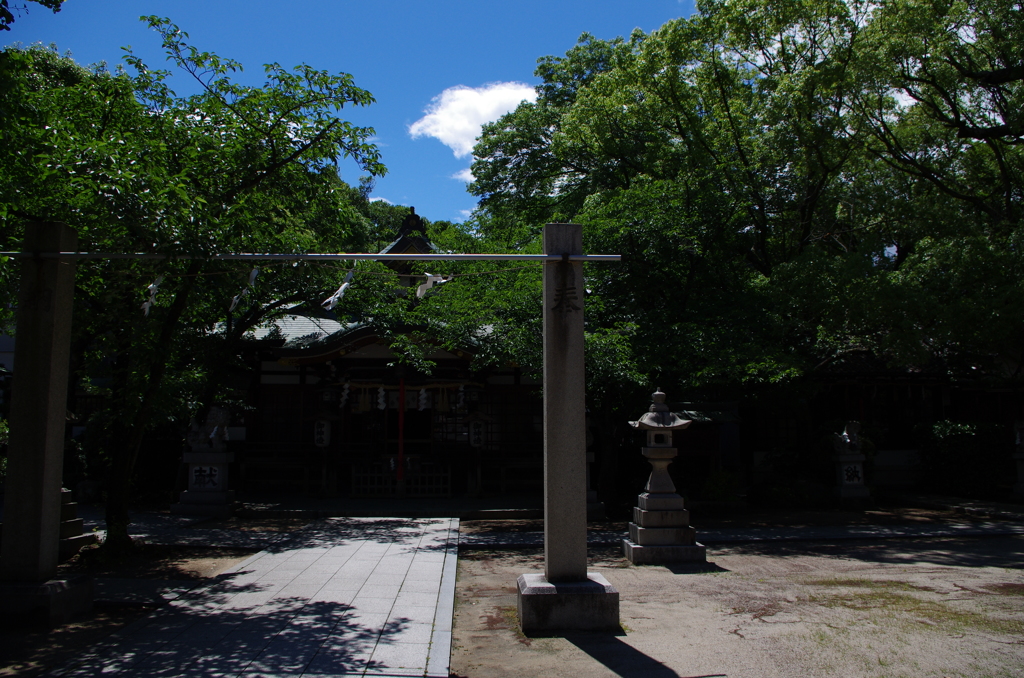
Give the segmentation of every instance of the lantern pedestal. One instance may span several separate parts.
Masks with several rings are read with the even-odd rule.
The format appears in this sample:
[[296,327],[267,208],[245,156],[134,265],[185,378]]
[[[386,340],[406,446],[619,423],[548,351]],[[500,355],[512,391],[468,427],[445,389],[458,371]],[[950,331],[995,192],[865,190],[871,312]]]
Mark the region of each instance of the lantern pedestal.
[[624,556],[633,564],[656,564],[680,562],[706,562],[706,547],[696,541],[696,529],[689,525],[689,511],[684,508],[684,499],[676,493],[652,493],[646,492],[638,496],[638,506],[633,509],[634,520],[629,525],[629,538],[623,539]]
[[180,493],[179,502],[170,507],[172,513],[215,516],[220,517],[231,515],[236,507],[235,492],[227,489],[229,464],[234,461],[234,453],[225,451],[211,451],[209,452],[186,452],[183,456],[183,460],[188,466],[189,489]]
[[834,493],[842,500],[860,500],[870,497],[870,490],[864,483],[864,468],[865,454],[838,454],[833,457],[836,468],[837,485]]

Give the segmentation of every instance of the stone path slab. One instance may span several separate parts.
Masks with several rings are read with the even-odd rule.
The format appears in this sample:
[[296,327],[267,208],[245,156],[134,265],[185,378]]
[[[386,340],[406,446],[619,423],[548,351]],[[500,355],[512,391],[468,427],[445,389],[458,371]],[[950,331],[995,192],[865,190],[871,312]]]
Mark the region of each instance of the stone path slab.
[[216,578],[214,583],[181,594],[161,609],[125,629],[51,676],[90,678],[121,676],[240,678],[310,676],[449,676],[459,519],[344,518],[324,520],[284,538]]

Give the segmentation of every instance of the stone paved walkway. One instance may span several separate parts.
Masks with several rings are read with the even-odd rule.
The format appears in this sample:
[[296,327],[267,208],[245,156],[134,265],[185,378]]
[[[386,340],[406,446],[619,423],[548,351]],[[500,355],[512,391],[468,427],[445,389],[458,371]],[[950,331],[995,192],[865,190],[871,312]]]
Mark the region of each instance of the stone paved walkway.
[[77,678],[107,676],[199,677],[386,676],[448,676],[449,670],[459,519],[343,518],[320,521],[277,542],[217,578],[213,584],[188,592],[51,675]]

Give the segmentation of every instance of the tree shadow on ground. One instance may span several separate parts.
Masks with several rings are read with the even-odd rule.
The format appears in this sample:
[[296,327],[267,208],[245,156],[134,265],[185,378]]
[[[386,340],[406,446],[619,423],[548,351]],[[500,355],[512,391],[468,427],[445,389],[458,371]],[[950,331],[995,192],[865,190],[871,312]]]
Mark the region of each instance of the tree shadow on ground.
[[[429,618],[389,617],[390,613],[352,607],[353,590],[334,590],[322,582],[309,584],[309,591],[283,591],[281,582],[254,580],[254,568],[244,567],[214,577],[210,586],[194,589],[82,654],[60,674],[67,677],[104,676],[218,676],[251,673],[255,675],[331,675],[399,670],[388,660],[425,663],[432,632],[433,612]],[[335,547],[358,541],[360,550],[369,544],[386,558],[406,551],[431,554],[429,561],[442,563],[447,549],[449,522],[406,519],[388,520],[322,520],[275,543],[260,557],[307,549],[325,554]],[[385,651],[375,658],[374,651],[384,646]]]
[[[270,553],[278,553],[302,548],[339,546],[352,541],[399,545],[425,553],[443,553],[448,549],[447,536],[449,523],[447,519],[377,518],[329,518],[318,521],[275,542],[267,545],[264,550]],[[434,543],[420,544],[425,534],[434,534],[437,538]]]
[[[236,675],[246,671],[274,675],[297,675],[301,673],[344,674],[363,671],[369,666],[372,653],[378,644],[393,644],[410,622],[404,619],[393,619],[383,624],[367,620],[348,603],[328,600],[312,601],[301,597],[282,597],[227,609],[222,606],[240,594],[258,594],[261,587],[257,584],[234,586],[228,581],[221,581],[214,591],[184,597],[121,630],[102,643],[83,653],[62,672],[61,676],[181,676]],[[374,661],[378,670],[385,667]]]

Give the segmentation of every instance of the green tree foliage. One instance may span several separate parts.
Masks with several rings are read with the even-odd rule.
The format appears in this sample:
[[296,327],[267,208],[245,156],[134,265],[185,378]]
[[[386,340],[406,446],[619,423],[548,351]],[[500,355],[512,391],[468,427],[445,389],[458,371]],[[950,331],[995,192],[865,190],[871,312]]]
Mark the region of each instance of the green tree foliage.
[[1007,233],[1021,223],[1021,186],[1024,163],[1019,147],[1024,138],[1024,19],[1019,3],[1003,0],[971,0],[967,2],[920,0],[891,0],[880,7],[865,35],[864,86],[858,97],[859,109],[870,124],[874,144],[872,151],[916,178],[933,183],[940,191],[963,202],[992,228]]
[[993,377],[1013,376],[1022,361],[1020,212],[1022,152],[1020,143],[1021,15],[1019,5],[1003,0],[960,2],[894,0],[886,2],[707,0],[693,17],[672,21],[654,32],[606,42],[586,35],[564,57],[540,59],[538,97],[485,128],[475,153],[473,192],[481,197],[480,232],[489,238],[506,230],[534,237],[545,220],[573,220],[583,223],[587,250],[624,253],[625,262],[588,269],[588,333],[614,332],[644,382],[687,387],[690,396],[724,394],[738,385],[776,382],[812,372],[849,353],[868,352],[905,366],[940,359],[955,370],[984,366]]
[[[327,267],[265,266],[232,312],[232,299],[247,286],[251,265],[209,261],[210,254],[232,251],[300,253],[324,247],[339,251],[364,248],[373,236],[371,224],[353,205],[360,194],[339,180],[335,163],[342,156],[352,157],[371,175],[385,173],[368,128],[357,127],[336,116],[345,105],[368,105],[374,100],[346,74],[335,75],[302,65],[291,71],[268,64],[264,87],[243,87],[229,78],[241,65],[189,46],[186,34],[166,20],[150,17],[174,66],[197,79],[201,93],[179,98],[166,85],[167,72],[150,69],[129,52],[125,59],[131,72],[84,68],[50,50],[9,48],[0,54],[0,216],[4,249],[16,249],[23,230],[43,221],[63,221],[77,228],[82,250],[168,254],[161,262],[110,260],[78,265],[74,356],[85,386],[104,398],[105,407],[90,424],[90,433],[109,455],[108,518],[110,545],[127,544],[127,494],[136,458],[146,432],[162,420],[185,417],[213,401],[239,336],[294,301],[314,299],[336,286],[339,273]],[[154,305],[143,315],[140,305],[159,276]],[[10,283],[12,265],[2,266]]]
[[[0,0],[0,31],[10,30],[10,24],[13,23],[15,18],[8,0]],[[55,13],[59,12],[63,3],[66,0],[31,0],[51,10]],[[13,9],[18,12],[27,12],[28,9],[26,5],[19,6],[15,5]]]

